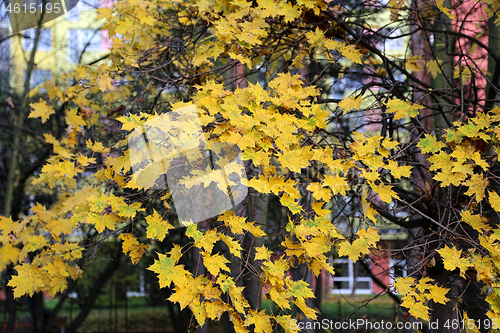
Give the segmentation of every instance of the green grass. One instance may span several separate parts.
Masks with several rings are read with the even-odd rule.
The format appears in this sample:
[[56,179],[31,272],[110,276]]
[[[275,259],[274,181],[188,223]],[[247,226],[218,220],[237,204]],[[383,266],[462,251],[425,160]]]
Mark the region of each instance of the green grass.
[[[337,320],[349,318],[353,319],[364,318],[371,320],[389,320],[394,321],[398,316],[398,307],[392,299],[386,295],[380,296],[375,298],[376,295],[368,295],[351,297],[350,295],[329,295],[329,297],[322,302],[321,310],[324,318]],[[268,313],[278,314],[280,311],[279,307],[269,300],[263,300],[261,303],[262,307]],[[291,308],[294,305],[290,303]]]
[[[168,311],[165,306],[150,307],[146,298],[128,298],[126,308],[124,301],[118,306],[108,307],[109,303],[102,299],[92,311],[77,332],[83,333],[92,332],[173,332]],[[341,320],[362,318],[371,321],[387,320],[394,322],[398,315],[398,309],[393,300],[386,296],[380,296],[368,302],[375,295],[358,296],[354,297],[346,296],[330,295],[322,303],[323,318],[337,321]],[[68,322],[76,317],[78,306],[74,303],[72,307],[66,305],[60,315],[68,318]],[[269,313],[279,314],[280,310],[273,302],[263,299],[260,306]],[[210,323],[210,332],[223,332],[222,323]],[[46,300],[46,308],[53,309],[56,305],[58,300]],[[29,317],[29,312],[23,311],[19,313],[19,318]]]

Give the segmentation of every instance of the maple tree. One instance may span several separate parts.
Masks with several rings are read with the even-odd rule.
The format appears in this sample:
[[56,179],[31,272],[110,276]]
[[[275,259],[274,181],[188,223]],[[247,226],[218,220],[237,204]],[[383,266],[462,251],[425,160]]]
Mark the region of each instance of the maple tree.
[[[31,184],[57,189],[58,198],[52,206],[35,205],[27,215],[1,217],[0,263],[17,271],[8,282],[16,297],[46,291],[52,296],[67,289],[67,283],[83,273],[77,261],[88,246],[69,236],[77,228],[95,231],[101,242],[116,237],[133,264],[147,255],[155,258],[149,269],[157,274],[160,287],[173,290],[168,300],[190,310],[197,325],[227,316],[237,332],[293,331],[290,323],[296,307],[310,320],[318,319],[318,312],[309,302],[315,296],[308,279],[290,277],[287,272],[303,266],[309,277],[334,270],[328,258],[332,253],[358,261],[378,247],[382,225],[391,222],[412,234],[407,247],[387,250],[408,255],[408,276],[393,283],[410,315],[422,321],[471,318],[481,322],[500,319],[498,285],[500,197],[496,183],[498,166],[500,107],[496,107],[500,67],[494,51],[498,7],[486,1],[443,2],[404,1],[349,3],[314,0],[282,1],[147,1],[131,0],[98,10],[114,43],[107,60],[68,73],[61,82],[43,84],[50,98],[32,103],[30,116],[44,124],[56,116],[58,106],[65,116],[66,134],[56,137],[47,133],[43,139],[54,151]],[[164,180],[171,176],[170,165],[150,163],[129,143],[135,129],[143,127],[154,136],[151,160],[184,149],[196,126],[190,121],[184,130],[159,127],[161,116],[196,106],[205,141],[211,146],[235,146],[245,168],[240,168],[227,151],[215,160],[233,165],[226,178],[203,176],[208,170],[196,153],[184,155],[183,164],[195,166],[192,172],[183,174],[176,188]],[[174,218],[179,209],[172,204],[175,192],[206,188],[232,194],[236,179],[251,190],[239,206],[198,224]],[[268,297],[281,311],[269,314],[245,297],[243,281],[252,279],[265,288]],[[287,212],[274,226],[257,218],[255,198],[264,195]],[[388,40],[409,38],[410,48],[400,55],[384,48]],[[330,98],[331,90],[345,90],[344,81],[360,83],[347,98]],[[163,252],[152,251],[177,231],[184,236]],[[383,25],[373,22],[384,14],[389,17]],[[147,170],[139,181],[134,168]],[[161,139],[164,133],[175,133],[167,143]],[[348,222],[351,236],[339,227]],[[198,262],[188,266],[188,255]],[[440,327],[440,333],[457,329]],[[367,129],[367,121],[379,124]],[[366,116],[361,125],[355,119]]]

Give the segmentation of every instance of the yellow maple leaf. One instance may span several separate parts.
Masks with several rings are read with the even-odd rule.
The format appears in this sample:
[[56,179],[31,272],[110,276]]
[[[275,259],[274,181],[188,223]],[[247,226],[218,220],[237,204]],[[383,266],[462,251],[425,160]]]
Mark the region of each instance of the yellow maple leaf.
[[235,309],[239,312],[241,313],[245,313],[245,309],[250,307],[249,303],[248,302],[243,295],[243,291],[244,287],[242,287],[230,286],[228,292]]
[[283,194],[280,199],[280,203],[284,206],[288,208],[293,214],[300,213],[298,212],[302,211],[302,207],[299,205],[297,203],[295,199],[295,198],[290,197],[288,194]]
[[109,20],[111,17],[113,13],[113,9],[110,7],[102,7],[104,8],[99,8],[96,10],[99,14],[96,18],[96,20],[99,20],[104,19]]
[[244,233],[244,229],[246,225],[246,218],[244,217],[238,216],[233,213],[234,212],[229,211],[222,214],[219,216],[218,220],[223,222],[230,227],[231,231],[236,234],[242,234]]
[[272,331],[271,318],[269,315],[267,315],[265,310],[260,311],[251,309],[248,313],[245,320],[244,325],[249,326],[253,324],[255,327],[255,333],[267,333]]
[[357,232],[357,239],[352,242],[352,244],[347,241],[341,242],[339,249],[339,256],[347,256],[354,261],[358,260],[361,255],[370,253],[370,248],[376,245],[380,238],[380,236],[376,229],[370,227],[367,230],[361,229]]
[[147,232],[147,237],[152,239],[157,238],[160,242],[163,241],[169,230],[175,228],[171,224],[163,220],[162,216],[155,210],[153,210],[153,214],[146,216],[146,222],[148,223]]
[[375,216],[377,214],[376,210],[372,207],[371,203],[367,201],[367,191],[366,186],[364,186],[361,201],[363,213],[365,219],[368,219],[374,222],[378,222]]
[[24,263],[21,265],[15,266],[15,270],[17,271],[17,275],[13,275],[11,279],[8,283],[8,286],[14,287],[14,297],[17,298],[26,294],[32,296],[35,292],[44,291],[45,285],[42,273],[38,268],[30,264]]
[[451,10],[448,8],[444,7],[444,0],[435,0],[436,5],[439,9],[442,12],[450,18],[448,19],[454,20],[456,19],[455,15],[451,14]]
[[51,115],[55,113],[55,112],[52,106],[49,106],[46,102],[41,99],[40,98],[40,102],[36,103],[31,103],[30,106],[34,109],[30,113],[28,117],[29,118],[35,118],[40,117],[42,121],[42,123],[45,123]]
[[186,235],[193,238],[195,241],[195,246],[201,249],[205,249],[206,251],[211,252],[215,243],[220,237],[214,229],[203,232],[200,231],[197,224],[189,224],[186,231]]
[[66,123],[70,126],[72,126],[75,130],[79,132],[83,132],[83,131],[80,126],[85,126],[85,122],[81,116],[77,114],[77,110],[76,108],[67,111],[66,119]]
[[433,285],[429,290],[429,299],[432,299],[434,302],[439,303],[445,305],[448,300],[449,302],[449,300],[446,296],[450,289],[437,286],[438,285]]
[[326,216],[331,213],[329,209],[323,209],[322,206],[324,205],[326,206],[324,202],[318,201],[317,201],[312,204],[312,207],[316,214],[321,217]]
[[427,321],[429,320],[429,307],[422,302],[414,302],[409,308],[409,313],[413,316],[418,319],[421,319]]
[[460,259],[462,252],[461,250],[454,248],[456,247],[450,247],[446,246],[441,249],[436,251],[441,255],[441,256],[443,260],[445,270],[453,271],[456,268],[462,266],[462,260],[464,259]]
[[312,183],[307,186],[307,190],[311,191],[313,197],[317,200],[322,200],[326,202],[329,201],[332,196],[332,193],[330,189],[325,187],[322,187],[321,184],[317,183]]
[[353,62],[358,64],[362,64],[362,53],[358,50],[352,45],[344,45],[340,50],[340,51],[344,57]]
[[348,112],[355,108],[355,110],[359,109],[364,99],[362,96],[358,96],[357,98],[351,97],[347,97],[342,100],[338,105],[338,106],[342,108]]
[[241,258],[241,251],[243,250],[240,244],[240,242],[233,239],[229,236],[222,234],[218,234],[218,235],[223,242],[227,245],[231,254],[239,258]]
[[453,74],[453,78],[461,78],[462,84],[466,84],[469,79],[470,79],[472,75],[471,71],[469,67],[465,65],[465,66],[456,66]]
[[420,138],[419,142],[417,145],[417,147],[421,148],[422,153],[436,153],[440,151],[444,147],[446,147],[446,144],[440,141],[437,141],[437,138],[433,135],[426,134],[424,138]]
[[325,37],[323,31],[318,28],[320,27],[316,27],[316,29],[313,33],[313,31],[310,31],[305,34],[307,39],[311,46],[315,46],[321,43],[322,41]]
[[487,224],[484,222],[487,222],[487,218],[478,214],[473,215],[470,211],[467,210],[462,212],[462,221],[466,222],[476,230],[481,233],[490,231],[491,227]]
[[[470,319],[467,313],[467,311],[464,311],[463,314],[463,322],[466,323],[467,323],[466,332],[469,333],[480,333],[480,330],[478,329],[476,320]],[[495,318],[494,320],[491,316],[487,315],[493,320],[491,322],[492,324],[498,322],[499,319]]]
[[347,182],[346,178],[339,176],[326,175],[323,181],[323,185],[329,186],[333,193],[333,194],[337,194],[346,195],[346,191],[350,190],[350,187]]
[[378,194],[381,200],[387,203],[391,203],[392,202],[392,198],[399,199],[399,198],[395,191],[392,190],[392,186],[388,185],[385,185],[381,183],[379,185],[375,185],[375,183],[370,181],[370,185],[373,190]]
[[119,121],[123,124],[122,126],[122,130],[130,131],[135,129],[139,126],[141,126],[144,122],[139,115],[131,114],[128,116],[122,116],[115,119]]
[[291,322],[292,324],[294,319],[293,319],[291,315],[276,315],[274,318],[278,324],[282,327],[285,332],[286,333],[294,333],[299,332],[300,329],[299,329],[298,325],[291,325]]
[[317,310],[313,309],[308,306],[307,305],[304,298],[299,298],[294,301],[294,303],[295,305],[300,308],[306,317],[312,320],[316,320],[317,318]]
[[239,315],[235,311],[231,311],[229,315],[230,321],[232,322],[234,329],[236,333],[249,333],[249,332],[245,327],[245,325],[243,321]]
[[17,263],[19,258],[19,255],[21,251],[18,247],[13,246],[13,244],[9,243],[4,243],[0,248],[0,267],[4,269],[8,264],[13,263]]
[[407,70],[412,71],[419,71],[422,69],[419,63],[420,60],[421,62],[421,56],[415,56],[411,55],[413,56],[409,56],[406,60],[405,66]]
[[436,78],[441,72],[440,65],[441,67],[442,61],[443,60],[437,59],[430,59],[425,62],[425,64],[427,72],[431,74],[433,78]]
[[395,113],[394,119],[402,119],[405,117],[416,117],[419,113],[419,109],[422,109],[423,107],[417,104],[411,104],[410,102],[397,99],[391,99],[388,103],[384,103],[387,107],[387,113]]
[[414,284],[415,286],[415,279],[411,277],[400,277],[394,281],[393,285],[397,292],[402,295],[413,294],[415,293]]
[[412,167],[409,165],[403,166],[399,166],[397,162],[391,160],[389,161],[388,162],[388,169],[390,169],[391,173],[396,179],[400,179],[403,177],[410,177],[411,175]]
[[230,262],[223,256],[219,254],[210,255],[208,252],[202,252],[204,263],[207,269],[212,275],[217,276],[219,273],[219,271],[225,271],[230,272],[229,268],[225,264]]
[[260,246],[262,247],[257,247],[256,250],[255,260],[270,260],[271,252],[264,246]]
[[486,177],[485,179],[482,174],[473,174],[470,179],[464,182],[463,181],[463,185],[468,186],[469,188],[467,192],[464,194],[472,196],[474,195],[476,196],[475,198],[477,202],[480,202],[484,198],[485,190],[488,185],[488,181]]
[[111,150],[109,148],[105,148],[102,143],[103,142],[98,142],[92,143],[92,142],[89,138],[86,142],[87,147],[90,149],[95,152],[102,153],[107,153]]
[[158,253],[159,259],[154,262],[148,269],[158,274],[159,284],[161,288],[169,287],[171,283],[174,279],[177,281],[184,281],[186,276],[191,276],[190,272],[185,270],[183,265],[176,265],[178,261],[182,256],[181,248],[178,244],[174,244],[173,248],[169,253],[165,254]]
[[500,196],[494,191],[489,191],[488,193],[489,201],[491,206],[496,212],[500,213]]
[[277,304],[280,308],[284,310],[287,309],[291,309],[289,299],[287,298],[287,294],[286,290],[282,290],[277,288],[273,286],[269,291],[269,296],[272,301]]
[[112,83],[113,80],[112,79],[107,73],[101,73],[97,79],[96,84],[96,85],[99,89],[100,90],[104,92],[105,91],[108,89],[110,90],[114,90],[115,88]]
[[125,254],[128,253],[131,258],[131,260],[134,265],[138,263],[149,246],[144,244],[140,244],[136,238],[129,233],[125,234],[121,234],[118,238],[122,239],[123,241],[122,247]]

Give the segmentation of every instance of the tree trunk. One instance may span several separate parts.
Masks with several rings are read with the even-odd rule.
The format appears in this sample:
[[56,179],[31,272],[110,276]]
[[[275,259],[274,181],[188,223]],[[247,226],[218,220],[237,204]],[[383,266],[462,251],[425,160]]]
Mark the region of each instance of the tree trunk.
[[[496,89],[498,87],[500,80],[500,63],[494,59],[493,55],[489,54],[488,57],[488,65],[487,69],[490,76],[490,83],[488,83],[486,90],[486,97],[485,110],[489,110],[493,108],[495,104],[495,101],[498,95]],[[489,19],[488,24],[488,48],[497,54],[495,54],[498,58],[499,54],[498,51],[500,47],[500,26],[497,26],[494,22],[497,16],[496,15]]]
[[[17,186],[24,186],[24,184],[16,184],[16,176],[21,148],[22,143],[21,140],[22,135],[21,131],[28,111],[29,103],[27,96],[30,90],[30,84],[32,72],[35,67],[35,60],[36,50],[40,37],[41,27],[41,23],[44,15],[41,15],[38,27],[36,29],[33,50],[30,54],[27,65],[26,74],[23,90],[23,97],[21,105],[14,119],[15,126],[13,130],[13,139],[7,173],[3,207],[3,215],[8,218],[14,210],[13,204],[14,200],[14,195]],[[6,290],[7,303],[9,306],[6,333],[14,332],[14,327],[16,320],[16,308],[12,288],[4,285],[4,290]],[[13,272],[12,267],[5,271],[6,276],[4,281],[10,280]]]
[[[433,33],[433,48],[436,59],[440,63],[437,75],[433,78],[432,83],[433,89],[445,94],[450,99],[452,99],[452,91],[453,87],[452,83],[454,66],[454,58],[450,55],[454,53],[456,40],[452,35],[447,33],[452,31],[451,21],[449,17],[443,13],[439,12],[434,22],[433,26],[436,31],[443,31],[443,33]],[[439,128],[447,128],[451,126],[453,121],[452,113],[454,106],[447,102],[442,98],[436,95],[437,102],[436,108],[440,108],[434,114],[435,126]],[[449,0],[444,0],[444,6],[451,9],[451,4]]]
[[[17,309],[17,305],[13,293],[13,288],[9,286],[8,287],[5,282],[4,289],[5,287],[6,296],[7,320],[6,326],[5,333],[13,333],[14,331],[16,319]],[[4,280],[5,281],[10,278],[13,272],[12,265],[9,265],[4,272],[5,275]]]
[[93,285],[90,293],[86,299],[84,300],[84,304],[80,311],[76,317],[68,326],[65,332],[68,333],[75,333],[76,331],[87,317],[93,307],[96,300],[100,293],[102,288],[112,275],[115,270],[119,267],[123,254],[120,247],[113,256],[111,260],[103,271]]
[[[267,219],[269,195],[261,195],[253,189],[249,189],[249,204],[247,207],[247,213],[251,221],[254,221],[258,223],[266,223]],[[244,279],[245,291],[245,296],[253,310],[260,308],[261,283],[260,278],[251,274],[251,278]],[[257,238],[248,232],[244,239],[244,246],[245,251],[249,256],[249,265],[257,269],[259,265],[254,259],[255,257],[255,248],[263,245],[263,238]]]
[[28,305],[31,316],[31,325],[33,333],[45,333],[45,317],[44,304],[43,293],[37,292],[32,296],[28,298]]

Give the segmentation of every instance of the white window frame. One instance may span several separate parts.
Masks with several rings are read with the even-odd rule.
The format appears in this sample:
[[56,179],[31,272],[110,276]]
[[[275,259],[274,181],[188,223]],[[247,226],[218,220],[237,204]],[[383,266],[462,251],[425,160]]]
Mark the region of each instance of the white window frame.
[[[335,264],[348,264],[348,276],[337,276],[333,275],[332,280],[332,285],[331,292],[338,294],[352,294],[354,285],[354,281],[359,282],[369,282],[369,289],[361,289],[357,288],[355,291],[355,295],[364,295],[373,293],[372,290],[372,279],[369,277],[354,277],[354,262],[349,259],[336,259],[332,261]],[[349,282],[349,289],[338,289],[334,288],[334,283],[337,282]]]
[[401,277],[407,277],[407,270],[406,259],[400,259],[390,258],[389,261],[390,269],[389,267],[390,285],[390,291],[394,294],[399,294],[394,287],[394,281],[395,283],[394,274],[394,266],[398,264],[402,266],[403,267],[402,272],[403,276]]

